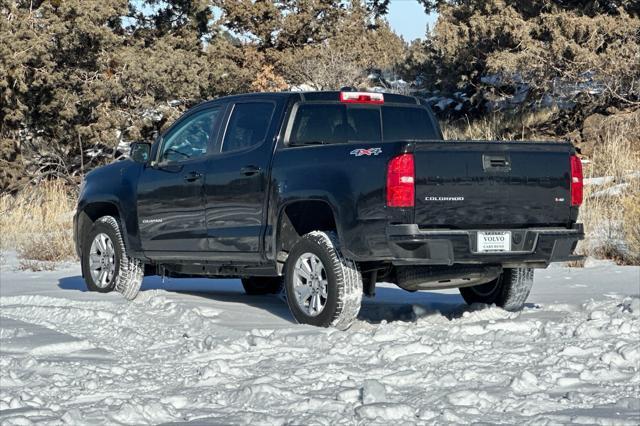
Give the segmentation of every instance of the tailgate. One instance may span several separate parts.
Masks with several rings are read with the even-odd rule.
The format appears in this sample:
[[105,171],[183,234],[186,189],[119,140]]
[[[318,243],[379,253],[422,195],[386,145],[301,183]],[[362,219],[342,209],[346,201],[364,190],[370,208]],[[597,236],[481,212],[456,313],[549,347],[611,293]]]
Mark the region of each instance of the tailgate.
[[565,226],[570,220],[570,165],[571,145],[564,143],[514,142],[416,142],[414,153],[415,157],[416,191],[415,222],[422,227],[443,227],[460,229],[505,228],[520,228],[536,226]]

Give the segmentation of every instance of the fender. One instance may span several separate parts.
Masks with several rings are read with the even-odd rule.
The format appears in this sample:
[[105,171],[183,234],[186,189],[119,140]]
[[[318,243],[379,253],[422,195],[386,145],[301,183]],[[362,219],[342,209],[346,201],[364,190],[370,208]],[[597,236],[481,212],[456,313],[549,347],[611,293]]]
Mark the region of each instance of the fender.
[[[272,177],[269,202],[273,209],[270,213],[268,225],[275,229],[267,228],[265,246],[265,257],[274,256],[277,228],[283,208],[292,201],[311,200],[323,201],[329,205],[334,215],[341,248],[345,255],[354,260],[365,260],[375,256],[386,256],[385,226],[396,212],[386,209],[385,196],[386,171],[388,160],[406,148],[406,143],[388,142],[378,147],[368,143],[354,143],[304,146],[300,147],[281,147],[275,151],[272,169]],[[381,151],[376,155],[358,157],[351,154],[354,150],[381,147]]]
[[[136,194],[137,182],[141,169],[141,165],[129,160],[123,160],[95,170],[86,176],[83,188],[80,194],[76,214],[76,222],[83,221],[78,216],[83,212],[93,221],[105,214],[117,214],[119,219],[125,244],[133,257],[141,259],[145,258],[142,252],[137,219],[137,198]],[[76,247],[81,247],[83,235],[82,223],[76,223]],[[96,206],[94,212],[91,206]]]

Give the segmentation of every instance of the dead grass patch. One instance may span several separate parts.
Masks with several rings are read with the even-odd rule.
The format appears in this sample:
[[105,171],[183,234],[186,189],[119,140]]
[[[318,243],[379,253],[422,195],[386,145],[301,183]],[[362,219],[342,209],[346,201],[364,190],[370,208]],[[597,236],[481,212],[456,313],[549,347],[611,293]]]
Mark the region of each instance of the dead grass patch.
[[538,129],[545,127],[550,121],[556,111],[555,109],[546,109],[533,112],[525,113],[504,113],[496,112],[480,119],[471,121],[466,118],[460,119],[450,123],[442,123],[442,129],[445,140],[549,140],[548,135],[542,135]]
[[46,271],[51,271],[55,270],[55,262],[49,262],[41,261],[26,259],[21,259],[19,263],[19,269],[25,271],[31,271],[35,272]]
[[0,229],[1,233],[0,244],[2,250],[15,249],[21,259],[32,261],[54,262],[76,258],[72,234],[72,218],[75,205],[75,190],[71,189],[61,181],[52,181],[24,189],[16,195],[5,194],[0,197]]
[[579,252],[599,258],[611,259],[624,264],[640,264],[640,153],[629,136],[629,132],[640,132],[640,127],[633,129],[626,126],[621,126],[606,134],[605,138],[594,149],[592,158],[586,163],[584,171],[588,184],[585,188],[585,202],[581,208],[579,220],[585,224],[586,238],[579,246]]
[[624,219],[623,226],[623,230],[629,253],[628,258],[629,262],[635,264],[640,264],[640,182],[638,182],[629,194],[623,198],[622,203]]

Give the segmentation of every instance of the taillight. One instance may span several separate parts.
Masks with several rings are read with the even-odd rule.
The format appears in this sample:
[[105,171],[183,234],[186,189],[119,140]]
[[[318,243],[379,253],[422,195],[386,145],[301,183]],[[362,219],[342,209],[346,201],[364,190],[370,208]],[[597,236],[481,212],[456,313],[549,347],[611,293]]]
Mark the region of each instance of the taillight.
[[583,201],[583,177],[582,164],[580,158],[575,155],[570,156],[571,172],[571,206],[580,206]]
[[403,154],[393,158],[388,164],[387,175],[387,207],[414,207],[415,203],[415,175],[414,158],[413,154]]
[[384,104],[384,95],[381,93],[359,92],[340,92],[340,101],[343,103],[375,104]]

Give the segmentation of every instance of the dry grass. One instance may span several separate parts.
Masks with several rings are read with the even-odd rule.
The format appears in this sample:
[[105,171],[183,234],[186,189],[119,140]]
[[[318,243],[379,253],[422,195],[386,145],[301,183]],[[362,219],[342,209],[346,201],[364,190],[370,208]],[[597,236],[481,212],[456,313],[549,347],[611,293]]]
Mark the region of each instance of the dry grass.
[[[605,196],[599,195],[608,189],[601,186],[590,186],[585,189],[585,201],[580,211],[579,221],[584,224],[586,237],[584,241],[580,242],[577,249],[579,253],[598,258],[612,259],[620,263],[637,264],[637,250],[629,241],[626,228],[634,219],[628,210],[623,207],[634,195],[628,192],[624,195],[612,196]],[[640,217],[636,217],[635,222],[639,221]]]
[[55,270],[55,266],[56,266],[55,262],[43,261],[34,260],[26,259],[21,259],[19,265],[19,270],[26,270],[35,272],[46,271],[51,271]]
[[594,149],[593,154],[587,169],[589,176],[595,177],[602,176],[612,176],[616,182],[623,182],[628,175],[636,172],[640,172],[640,145],[638,145],[638,135],[640,135],[640,113],[633,114],[633,119],[621,120],[610,120],[611,123],[603,124],[603,131],[601,135],[601,139]]
[[625,220],[623,223],[623,230],[629,253],[628,258],[629,263],[636,264],[640,264],[640,184],[638,184],[630,194],[623,199],[622,203]]
[[640,152],[634,144],[634,139],[640,131],[640,120],[630,120],[615,126],[607,127],[600,143],[595,147],[592,157],[585,165],[584,172],[586,178],[605,178],[600,181],[585,187],[585,201],[581,209],[580,220],[585,224],[586,238],[579,246],[579,252],[596,257],[613,259],[621,263],[632,264],[640,264]]
[[[0,196],[0,249],[5,250],[13,249],[18,252],[18,256],[25,261],[37,261],[52,262],[76,258],[72,235],[72,217],[75,204],[75,192],[63,183],[58,181],[52,181],[25,189],[15,196],[7,194]],[[27,266],[36,263],[30,262],[22,262]]]
[[540,128],[542,124],[548,123],[551,118],[556,111],[552,109],[543,110],[522,114],[495,113],[478,120],[471,121],[467,119],[460,119],[450,123],[445,122],[441,124],[444,138],[448,140],[531,140],[548,139],[547,137],[540,135],[536,129]]
[[630,175],[618,180],[612,180],[602,185],[590,185],[585,188],[585,202],[581,209],[580,220],[585,224],[586,238],[578,247],[579,252],[599,258],[613,259],[620,263],[627,264],[640,264],[640,176]]

